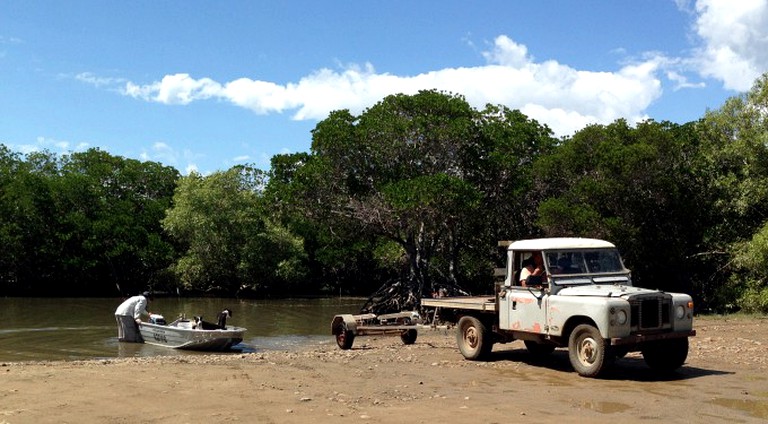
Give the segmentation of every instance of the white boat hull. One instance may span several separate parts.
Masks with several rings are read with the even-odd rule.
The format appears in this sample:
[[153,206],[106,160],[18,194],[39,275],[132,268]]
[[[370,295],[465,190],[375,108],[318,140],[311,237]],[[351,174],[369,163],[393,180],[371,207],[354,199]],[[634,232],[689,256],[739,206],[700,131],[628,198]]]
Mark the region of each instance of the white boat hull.
[[139,329],[145,343],[148,344],[178,349],[214,351],[225,351],[242,341],[245,328],[228,326],[224,329],[210,330],[194,329],[189,321],[173,322],[168,325],[162,325],[144,322],[139,324]]

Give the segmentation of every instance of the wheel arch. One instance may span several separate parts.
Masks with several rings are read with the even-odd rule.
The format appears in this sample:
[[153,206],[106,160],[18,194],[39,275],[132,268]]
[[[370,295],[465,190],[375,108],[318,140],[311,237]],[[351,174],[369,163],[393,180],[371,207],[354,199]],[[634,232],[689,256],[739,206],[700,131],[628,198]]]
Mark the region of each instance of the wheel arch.
[[356,327],[357,323],[353,315],[349,314],[343,314],[341,315],[336,315],[333,320],[331,327],[332,335],[337,335],[346,329],[347,331],[351,331],[353,335],[356,334]]
[[497,322],[497,314],[484,313],[479,311],[474,311],[470,310],[468,311],[457,311],[456,316],[456,324],[463,316],[470,316],[475,318],[479,320],[488,330],[492,330],[496,326]]
[[568,341],[573,330],[579,325],[584,324],[588,324],[593,326],[600,331],[600,329],[593,319],[587,316],[577,315],[569,318],[566,322],[563,327],[563,331],[561,335],[561,339],[564,340],[566,345]]

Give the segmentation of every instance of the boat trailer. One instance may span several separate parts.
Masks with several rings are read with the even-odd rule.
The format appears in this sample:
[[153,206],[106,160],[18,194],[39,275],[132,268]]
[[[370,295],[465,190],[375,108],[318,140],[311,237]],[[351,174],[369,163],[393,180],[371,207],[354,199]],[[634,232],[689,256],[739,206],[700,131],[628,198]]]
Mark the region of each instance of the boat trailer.
[[417,325],[423,323],[420,316],[416,311],[406,312],[379,315],[371,314],[362,314],[358,315],[346,314],[336,315],[332,322],[331,329],[338,345],[342,349],[346,350],[351,348],[356,336],[377,335],[399,335],[403,343],[407,345],[415,343],[417,336]]

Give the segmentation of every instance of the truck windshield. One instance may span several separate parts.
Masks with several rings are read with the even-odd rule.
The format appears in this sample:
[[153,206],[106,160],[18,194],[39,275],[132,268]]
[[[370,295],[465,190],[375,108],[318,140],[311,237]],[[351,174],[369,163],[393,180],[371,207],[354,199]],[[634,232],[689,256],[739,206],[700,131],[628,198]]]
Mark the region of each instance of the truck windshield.
[[617,249],[586,249],[584,250],[552,251],[547,252],[546,255],[548,268],[551,274],[556,275],[589,274],[602,273],[611,273],[626,272]]

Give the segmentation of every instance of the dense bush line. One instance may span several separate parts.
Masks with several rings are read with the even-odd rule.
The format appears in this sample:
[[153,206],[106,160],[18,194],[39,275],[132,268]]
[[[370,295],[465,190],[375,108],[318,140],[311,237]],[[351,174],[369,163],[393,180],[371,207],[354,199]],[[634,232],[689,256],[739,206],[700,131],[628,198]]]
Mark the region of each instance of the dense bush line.
[[547,127],[514,110],[492,105],[477,111],[458,95],[433,91],[387,97],[357,117],[345,110],[333,112],[313,130],[310,152],[273,156],[269,171],[242,165],[204,176],[194,173],[183,177],[172,167],[117,157],[96,149],[59,157],[47,151],[21,155],[0,145],[0,291],[4,295],[71,296],[123,295],[149,287],[159,291],[236,296],[277,296],[331,294],[370,294],[384,284],[398,281],[416,297],[444,288],[487,293],[491,287],[491,269],[503,259],[496,241],[545,236],[580,236],[604,238],[618,244],[637,285],[692,293],[700,309],[768,312],[768,76],[762,76],[748,93],[732,98],[697,121],[683,124],[649,121],[632,124],[619,120],[608,125],[591,125],[566,138],[556,139]]

